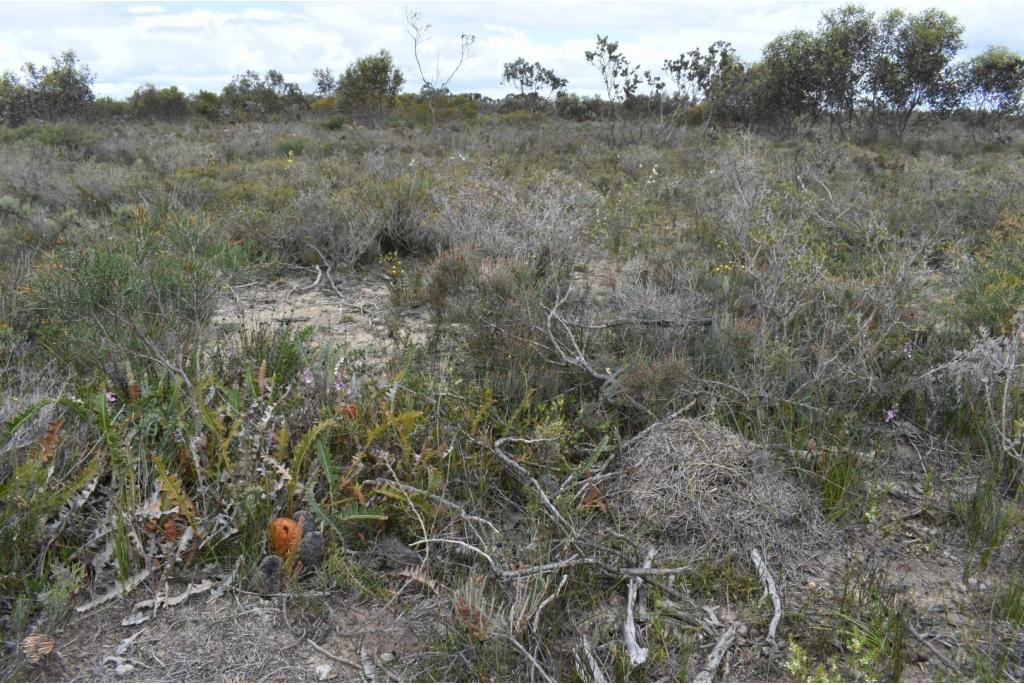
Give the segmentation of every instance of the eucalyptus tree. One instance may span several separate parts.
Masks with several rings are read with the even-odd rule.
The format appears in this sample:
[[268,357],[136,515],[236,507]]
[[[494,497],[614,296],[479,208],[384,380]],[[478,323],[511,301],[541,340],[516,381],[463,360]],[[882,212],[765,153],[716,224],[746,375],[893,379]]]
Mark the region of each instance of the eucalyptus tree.
[[525,59],[520,57],[513,61],[505,63],[501,83],[514,86],[519,92],[519,97],[527,106],[528,110],[533,111],[534,103],[540,99],[540,91],[547,91],[549,97],[568,86],[567,80],[558,76],[553,70],[542,66],[539,62],[530,63]]
[[868,81],[872,94],[873,109],[876,114],[883,106],[893,115],[893,131],[902,139],[915,111],[924,106],[941,104],[943,97],[943,78],[950,63],[963,44],[963,27],[955,17],[942,10],[931,8],[916,14],[908,14],[901,10],[892,10],[883,15],[878,24],[877,46],[868,75]]
[[745,68],[730,43],[718,40],[702,52],[699,47],[680,55],[677,59],[664,61],[664,69],[675,84],[681,96],[693,103],[700,101],[703,107],[704,119],[701,136],[705,134],[721,102],[729,96],[743,74]]
[[843,125],[849,126],[853,124],[858,100],[865,86],[877,45],[879,32],[873,14],[860,5],[849,4],[843,7],[823,12],[816,35],[817,49],[814,58],[818,72],[822,107]]
[[387,112],[393,104],[405,81],[402,71],[395,65],[392,57],[388,51],[382,50],[377,53],[357,59],[338,79],[336,83],[337,99],[342,110],[365,121],[375,128],[383,126]]
[[971,107],[976,118],[984,127],[997,136],[1001,135],[1001,124],[1006,117],[1021,114],[1024,110],[1024,57],[1002,45],[989,48],[966,63],[963,73],[965,102]]

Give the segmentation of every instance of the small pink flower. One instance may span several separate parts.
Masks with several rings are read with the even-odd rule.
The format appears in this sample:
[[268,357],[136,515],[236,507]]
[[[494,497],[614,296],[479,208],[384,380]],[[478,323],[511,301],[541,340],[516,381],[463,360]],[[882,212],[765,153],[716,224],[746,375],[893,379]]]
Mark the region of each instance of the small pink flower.
[[313,383],[314,379],[312,371],[310,368],[306,368],[304,372],[304,380],[305,384],[310,385]]
[[898,407],[894,404],[892,407],[884,412],[884,422],[889,423],[893,422],[898,416]]
[[107,401],[111,404],[116,403],[117,399],[116,395],[109,390],[105,392],[105,397]]

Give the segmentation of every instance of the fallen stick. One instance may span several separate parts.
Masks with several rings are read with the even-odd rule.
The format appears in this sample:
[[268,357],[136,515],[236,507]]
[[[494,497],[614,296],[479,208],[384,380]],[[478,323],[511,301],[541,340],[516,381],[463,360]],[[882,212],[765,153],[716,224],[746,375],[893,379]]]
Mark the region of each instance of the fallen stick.
[[[214,589],[216,585],[215,580],[207,579],[197,584],[190,583],[184,591],[177,595],[171,596],[164,591],[160,592],[152,599],[140,601],[133,606],[130,616],[122,620],[121,626],[138,625],[154,617],[157,610],[163,607],[172,607],[182,603],[194,595],[201,594]],[[145,614],[144,610],[151,610],[150,614]]]
[[556,681],[548,675],[536,658],[512,635],[510,634],[505,637],[510,641],[510,643],[514,646],[529,660],[532,665],[539,673],[545,682],[553,683],[558,681]]
[[365,682],[378,682],[379,680],[375,665],[371,657],[362,644],[360,644],[359,651],[360,662],[362,666],[362,671]]
[[[577,664],[577,671],[584,682],[607,683],[608,681],[592,651],[589,640],[585,635],[580,640],[578,647],[574,654]],[[584,664],[589,671],[590,677],[584,671]]]
[[708,657],[704,667],[694,678],[694,682],[708,683],[712,682],[717,672],[726,653],[731,646],[743,624],[737,621],[731,624],[729,628],[722,633]]
[[317,644],[312,640],[307,638],[307,643],[322,655],[339,663],[359,671],[363,669],[358,665],[353,662],[340,657],[329,652],[325,649]]
[[498,440],[493,444],[492,449],[495,455],[523,482],[531,485],[537,493],[543,506],[548,512],[555,523],[560,529],[563,534],[571,535],[573,531],[570,525],[551,501],[546,492],[528,470],[503,451],[502,447],[509,442],[518,442],[524,444],[532,444],[540,442],[550,442],[550,439],[531,439],[506,437]]
[[766,596],[770,596],[773,606],[773,616],[768,629],[767,638],[769,642],[774,643],[776,639],[776,632],[782,617],[782,602],[773,578],[758,548],[754,547],[751,551],[751,558],[762,582],[765,586],[765,590],[762,599]]
[[[636,638],[636,628],[634,618],[634,605],[637,600],[637,592],[642,581],[638,576],[633,576],[628,580],[626,614],[623,630],[623,638],[631,666],[637,666],[643,664],[649,655],[649,650],[638,645]],[[645,569],[650,568],[656,551],[653,547],[649,547],[646,552],[642,567]]]
[[83,613],[126,594],[130,592],[149,577],[151,573],[151,569],[144,569],[134,576],[128,579],[123,583],[119,582],[115,584],[114,588],[97,598],[76,607],[75,611],[78,613]]
[[501,534],[496,526],[489,521],[481,517],[469,514],[464,508],[454,502],[435,494],[395,480],[385,479],[374,479],[363,481],[362,485],[377,486],[384,485],[408,491],[428,498],[437,503],[458,513],[465,519],[483,524],[490,528],[495,534]]
[[960,674],[960,670],[928,640],[918,631],[914,627],[908,623],[908,627],[912,635],[923,645],[948,669],[953,673]]

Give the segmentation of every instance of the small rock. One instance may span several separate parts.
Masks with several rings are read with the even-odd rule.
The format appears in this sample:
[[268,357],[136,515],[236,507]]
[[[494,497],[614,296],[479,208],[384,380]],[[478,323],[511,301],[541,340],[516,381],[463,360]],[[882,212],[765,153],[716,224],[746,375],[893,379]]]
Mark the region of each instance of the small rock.
[[381,654],[378,657],[381,664],[386,664],[390,663],[395,660],[395,654],[391,652],[385,652]]
[[315,674],[318,681],[324,681],[329,679],[332,674],[332,667],[328,664],[322,663],[315,666]]
[[812,591],[816,590],[818,586],[817,582],[813,580],[809,580],[807,583],[807,588]]
[[744,624],[740,624],[737,629],[737,634],[741,637],[746,637],[749,632],[749,628]]
[[120,663],[115,667],[114,672],[119,676],[125,676],[129,675],[134,672],[135,668],[132,664],[128,663]]

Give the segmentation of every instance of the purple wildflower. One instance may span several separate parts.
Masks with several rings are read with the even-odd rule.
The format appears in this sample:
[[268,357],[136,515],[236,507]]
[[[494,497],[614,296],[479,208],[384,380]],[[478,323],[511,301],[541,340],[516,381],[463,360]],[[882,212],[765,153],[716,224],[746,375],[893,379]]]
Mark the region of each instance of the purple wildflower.
[[304,376],[303,376],[305,384],[310,385],[312,384],[314,380],[313,373],[311,369],[307,367],[304,372]]
[[892,407],[884,412],[884,422],[889,423],[893,422],[898,416],[898,407],[894,404]]
[[113,392],[109,390],[105,392],[105,397],[107,401],[111,404],[117,403],[117,397]]

